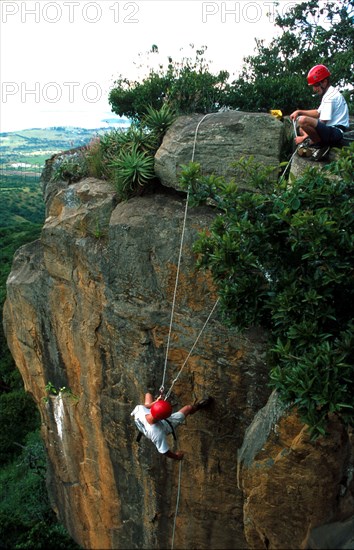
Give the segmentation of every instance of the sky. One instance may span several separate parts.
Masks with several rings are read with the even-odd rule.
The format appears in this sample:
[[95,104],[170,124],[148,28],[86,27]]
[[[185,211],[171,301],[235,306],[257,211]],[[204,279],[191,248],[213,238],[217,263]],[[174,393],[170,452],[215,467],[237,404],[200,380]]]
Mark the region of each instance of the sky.
[[[12,131],[35,127],[70,126],[93,128],[108,126],[107,120],[115,117],[108,102],[108,93],[120,75],[131,80],[142,80],[149,67],[167,63],[168,55],[177,61],[185,57],[195,57],[195,50],[207,45],[205,55],[212,73],[226,69],[234,78],[242,66],[243,57],[255,53],[256,39],[263,39],[268,43],[277,31],[274,22],[276,3],[270,0],[209,1],[199,0],[98,0],[63,0],[11,1],[1,0],[0,5],[0,75],[1,87],[0,110],[0,132]],[[279,8],[283,13],[298,2],[281,0]],[[147,54],[153,45],[158,46],[158,54]]]

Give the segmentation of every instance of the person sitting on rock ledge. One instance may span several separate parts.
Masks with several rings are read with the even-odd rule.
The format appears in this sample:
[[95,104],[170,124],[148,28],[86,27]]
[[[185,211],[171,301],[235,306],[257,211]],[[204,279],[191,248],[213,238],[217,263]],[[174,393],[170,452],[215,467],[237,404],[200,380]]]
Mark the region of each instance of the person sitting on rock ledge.
[[138,427],[139,431],[154,443],[159,453],[163,454],[167,457],[177,460],[182,460],[185,452],[179,451],[175,452],[171,451],[167,442],[166,436],[172,433],[175,436],[174,430],[180,425],[184,423],[186,417],[196,412],[209,406],[213,401],[211,397],[206,398],[192,405],[184,405],[178,412],[172,413],[172,405],[159,396],[155,401],[151,393],[146,393],[144,405],[137,405],[130,415],[134,417],[136,426]]
[[326,66],[322,65],[316,65],[309,72],[307,76],[308,85],[313,87],[313,91],[321,97],[321,103],[318,109],[308,110],[296,110],[290,115],[290,119],[297,122],[300,135],[295,138],[295,142],[298,146],[297,152],[300,156],[309,157],[314,160],[318,161],[325,157],[331,146],[337,146],[343,137],[343,133],[349,129],[349,113],[348,106],[345,99],[341,93],[330,84],[330,72]]

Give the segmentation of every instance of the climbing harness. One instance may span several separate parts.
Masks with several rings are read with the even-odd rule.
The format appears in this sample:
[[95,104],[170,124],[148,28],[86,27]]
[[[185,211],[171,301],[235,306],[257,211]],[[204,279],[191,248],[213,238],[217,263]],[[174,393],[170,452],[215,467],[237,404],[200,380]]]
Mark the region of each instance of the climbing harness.
[[[169,426],[171,430],[171,433],[175,442],[177,439],[174,427],[171,422],[167,419],[165,419],[161,421],[164,422],[166,422]],[[143,432],[138,429],[138,433],[136,439],[137,442],[141,442],[140,441],[143,435]]]

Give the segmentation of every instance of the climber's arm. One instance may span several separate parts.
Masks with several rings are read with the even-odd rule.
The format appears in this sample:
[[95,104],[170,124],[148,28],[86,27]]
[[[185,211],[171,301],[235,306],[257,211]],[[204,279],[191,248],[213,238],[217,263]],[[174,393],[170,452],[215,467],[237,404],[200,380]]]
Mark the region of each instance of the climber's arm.
[[161,399],[162,399],[162,396],[159,396],[155,401],[151,393],[146,393],[145,396],[144,406],[149,409],[153,406],[152,405]]

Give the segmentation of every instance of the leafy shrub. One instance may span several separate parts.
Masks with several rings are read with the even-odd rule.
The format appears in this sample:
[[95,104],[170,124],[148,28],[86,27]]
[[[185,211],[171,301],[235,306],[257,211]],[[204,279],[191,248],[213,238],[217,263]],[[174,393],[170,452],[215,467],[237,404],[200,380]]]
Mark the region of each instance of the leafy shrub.
[[[225,322],[243,328],[258,324],[270,331],[269,360],[271,367],[270,384],[277,389],[281,398],[286,402],[295,405],[314,436],[325,433],[326,421],[330,413],[337,413],[345,423],[352,423],[354,418],[354,324],[353,320],[354,296],[353,262],[354,244],[354,218],[353,213],[354,191],[354,146],[341,150],[339,159],[321,170],[311,166],[302,177],[273,185],[268,171],[261,179],[259,170],[245,170],[245,161],[241,162],[240,170],[244,178],[249,174],[255,186],[252,191],[241,192],[235,182],[226,182],[222,178],[202,177],[197,165],[183,168],[182,181],[185,187],[191,179],[190,191],[193,203],[198,204],[209,198],[220,210],[208,232],[202,232],[194,248],[199,255],[199,266],[210,270],[218,289]],[[241,186],[252,186],[252,181],[241,181]]]
[[120,199],[125,199],[135,194],[139,194],[144,186],[155,177],[154,170],[154,156],[160,144],[165,133],[175,119],[175,113],[166,105],[158,110],[148,106],[146,116],[140,121],[133,122],[127,130],[115,130],[93,140],[86,149],[86,163],[88,167],[88,174],[97,177],[102,177],[115,184]]
[[[195,51],[195,58],[185,56],[179,61],[174,61],[170,56],[167,68],[160,64],[158,69],[150,68],[148,75],[142,82],[129,80],[121,77],[115,82],[115,87],[110,91],[109,100],[113,112],[122,116],[124,115],[133,120],[142,120],[148,112],[149,107],[159,110],[166,104],[178,114],[184,114],[196,112],[206,113],[217,110],[225,102],[227,86],[228,72],[224,71],[214,74],[210,72],[208,63],[204,57],[207,47],[203,46]],[[158,54],[158,48],[154,46],[152,50],[153,56]],[[193,51],[195,45],[190,45]]]
[[161,108],[165,99],[167,91],[170,85],[171,78],[169,74],[159,74],[152,71],[149,75],[143,82],[131,81],[125,78],[120,77],[115,83],[115,87],[109,92],[109,101],[113,111],[120,116],[126,116],[132,120],[140,120],[146,113],[147,106],[151,106],[156,109]]

